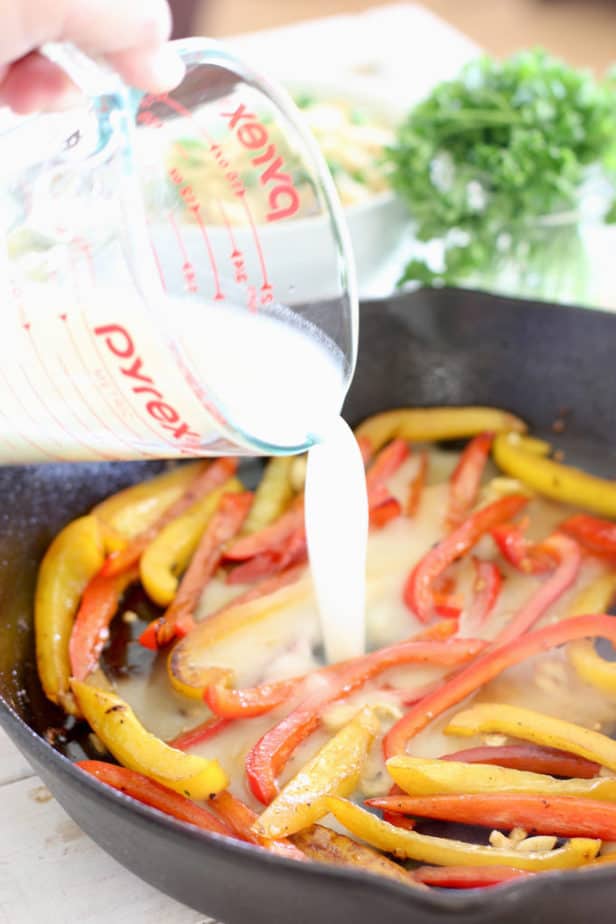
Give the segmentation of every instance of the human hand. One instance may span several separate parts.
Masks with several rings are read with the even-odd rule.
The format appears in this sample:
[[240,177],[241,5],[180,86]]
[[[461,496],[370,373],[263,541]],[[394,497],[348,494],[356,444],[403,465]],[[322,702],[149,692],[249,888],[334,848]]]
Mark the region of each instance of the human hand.
[[171,16],[167,0],[0,0],[0,105],[7,105],[19,114],[64,106],[75,90],[67,75],[38,51],[46,42],[71,42],[89,55],[104,59],[129,84],[151,92],[163,92],[174,88],[183,78],[183,64],[167,43],[171,30]]

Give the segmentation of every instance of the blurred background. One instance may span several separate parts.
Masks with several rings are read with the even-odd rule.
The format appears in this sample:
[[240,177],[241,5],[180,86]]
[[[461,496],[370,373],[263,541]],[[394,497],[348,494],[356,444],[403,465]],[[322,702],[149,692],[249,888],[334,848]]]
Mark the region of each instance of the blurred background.
[[[455,26],[488,51],[498,55],[508,54],[525,46],[539,44],[556,54],[566,57],[570,63],[601,70],[613,62],[616,43],[616,2],[612,0],[423,0],[422,5]],[[206,34],[218,37],[284,25],[306,19],[336,14],[357,12],[384,5],[392,0],[287,0],[171,0],[175,10],[177,35]]]

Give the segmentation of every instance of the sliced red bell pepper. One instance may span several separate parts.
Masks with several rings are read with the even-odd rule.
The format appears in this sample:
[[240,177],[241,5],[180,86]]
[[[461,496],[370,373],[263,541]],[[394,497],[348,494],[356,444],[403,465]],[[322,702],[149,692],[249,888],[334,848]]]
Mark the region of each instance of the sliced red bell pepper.
[[307,545],[305,529],[303,525],[295,530],[288,538],[287,542],[280,548],[263,552],[235,566],[229,573],[227,577],[227,583],[234,585],[251,583],[257,580],[272,576],[298,563],[307,561]]
[[171,747],[185,751],[215,737],[231,724],[231,720],[215,717],[208,719],[191,729],[178,735],[166,743]]
[[320,726],[320,711],[329,703],[348,696],[378,674],[392,667],[412,663],[439,664],[445,666],[452,666],[473,656],[486,645],[479,640],[450,639],[446,642],[431,640],[411,640],[381,649],[370,654],[331,666],[316,673],[323,681],[314,692],[308,694],[293,711],[269,730],[253,747],[246,760],[246,772],[252,793],[264,804],[269,804],[277,794],[276,779],[299,744]]
[[215,461],[202,472],[196,476],[182,496],[164,512],[154,524],[131,540],[124,549],[108,557],[102,569],[103,575],[110,576],[122,573],[136,564],[149,544],[168,523],[185,512],[199,499],[222,485],[235,474],[238,464],[237,459],[224,457]]
[[530,574],[541,574],[552,570],[556,567],[558,560],[550,549],[542,543],[532,543],[525,537],[523,526],[510,523],[505,523],[497,526],[490,532],[505,560],[520,572]]
[[595,777],[601,769],[599,764],[576,755],[556,749],[526,743],[522,744],[495,746],[481,746],[443,755],[441,759],[459,762],[489,764],[507,768],[533,772],[557,777],[589,779]]
[[380,529],[392,520],[400,516],[402,512],[402,507],[399,501],[393,497],[389,497],[386,501],[378,506],[370,508],[370,518],[369,520],[371,528]]
[[128,586],[139,578],[137,569],[132,568],[122,574],[106,576],[102,570],[89,582],[82,597],[75,619],[69,643],[69,653],[72,675],[78,680],[84,680],[97,666],[101,652],[109,636],[109,626],[118,609],[121,598]]
[[207,831],[235,839],[235,834],[231,827],[217,817],[207,809],[188,798],[156,782],[141,774],[126,768],[103,762],[86,760],[77,762],[77,766],[100,781],[142,803],[152,807],[183,822],[188,823]]
[[374,455],[374,446],[372,440],[366,436],[357,436],[357,441],[364,464],[366,467]]
[[535,875],[534,873],[507,867],[490,866],[478,867],[467,866],[455,867],[441,867],[421,866],[413,871],[413,876],[416,881],[432,887],[459,889],[466,889],[492,887],[513,880]]
[[193,616],[204,588],[211,579],[222,560],[225,544],[237,534],[251,507],[253,495],[250,491],[236,494],[223,495],[219,506],[203,534],[198,546],[182,579],[175,597],[160,621],[157,621],[156,638],[159,647],[166,645],[175,637],[184,637],[195,625]]
[[522,495],[508,495],[473,513],[469,518],[434,547],[420,560],[411,573],[404,588],[404,601],[409,609],[424,623],[430,621],[434,614],[433,590],[436,579],[443,574],[446,568],[467,553],[483,535],[499,523],[511,519],[527,504],[528,498]]
[[577,577],[581,563],[581,553],[577,543],[563,534],[555,533],[544,542],[544,547],[551,553],[558,557],[559,563],[556,569],[513,617],[496,639],[497,644],[504,644],[511,641],[528,630],[544,615],[547,610],[573,583]]
[[304,526],[304,501],[303,496],[293,501],[289,509],[271,524],[259,531],[239,538],[228,547],[225,553],[225,559],[232,561],[243,561],[252,558],[265,552],[279,552],[283,550],[289,539],[296,531]]
[[404,440],[398,438],[393,440],[383,449],[379,453],[369,468],[366,477],[366,481],[369,500],[373,492],[387,483],[410,456],[410,448]]
[[559,528],[576,539],[583,547],[594,554],[616,560],[616,523],[587,514],[577,514],[567,519]]
[[616,839],[616,804],[571,796],[551,796],[532,794],[508,793],[497,793],[439,795],[426,797],[390,796],[367,800],[368,805],[391,812],[464,824],[475,825],[496,829],[512,830],[518,826],[531,834],[552,835],[562,837],[589,837],[612,841]]
[[473,586],[473,595],[468,614],[467,631],[471,633],[477,631],[483,626],[497,603],[502,587],[502,574],[494,562],[480,559],[473,557],[473,564],[475,571],[475,578]]
[[447,681],[409,710],[390,730],[383,739],[384,754],[387,758],[405,753],[408,742],[433,720],[487,683],[508,668],[534,655],[578,638],[591,637],[604,637],[611,641],[616,641],[616,620],[606,615],[589,615],[572,618],[519,637],[510,642],[492,649]]
[[303,678],[294,679],[262,684],[253,688],[236,689],[232,687],[233,672],[225,670],[219,670],[217,679],[204,688],[203,699],[213,713],[219,717],[231,719],[240,718],[250,718],[263,715],[287,701],[303,680]]
[[415,473],[411,479],[408,486],[406,503],[404,512],[407,517],[413,517],[417,512],[426,481],[427,477],[429,458],[428,453],[425,451],[420,454],[419,459],[418,467]]
[[247,805],[227,791],[223,791],[212,800],[211,804],[224,823],[230,827],[236,836],[247,842],[263,847],[273,853],[295,860],[306,861],[306,856],[286,838],[271,840],[259,836],[251,829],[259,817]]
[[296,582],[304,571],[304,564],[296,564],[272,576],[269,576],[261,580],[254,586],[248,589],[233,599],[227,606],[237,606],[268,595],[283,587]]
[[466,446],[450,479],[448,509],[446,519],[448,529],[456,529],[472,509],[477,500],[483,475],[488,459],[494,437],[493,433],[482,433],[473,438]]

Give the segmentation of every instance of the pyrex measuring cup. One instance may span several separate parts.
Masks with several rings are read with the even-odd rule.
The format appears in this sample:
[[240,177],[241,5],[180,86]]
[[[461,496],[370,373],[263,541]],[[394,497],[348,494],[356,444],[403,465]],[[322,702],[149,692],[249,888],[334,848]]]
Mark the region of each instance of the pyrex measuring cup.
[[185,80],[174,93],[152,96],[124,87],[119,79],[66,47],[50,52],[89,94],[89,105],[81,110],[20,121],[0,136],[4,181],[0,204],[4,233],[3,259],[4,309],[0,317],[0,461],[82,460],[260,453],[285,454],[303,451],[317,440],[322,423],[338,413],[354,369],[357,335],[357,309],[353,265],[340,208],[326,165],[288,96],[212,42],[196,39],[175,43],[187,67]]

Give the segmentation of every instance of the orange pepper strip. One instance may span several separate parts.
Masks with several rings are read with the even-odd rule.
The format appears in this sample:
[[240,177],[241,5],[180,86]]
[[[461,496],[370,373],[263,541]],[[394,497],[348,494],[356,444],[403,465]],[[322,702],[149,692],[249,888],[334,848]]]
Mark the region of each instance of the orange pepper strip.
[[83,680],[97,667],[101,651],[109,636],[109,626],[117,611],[121,597],[128,586],[139,578],[138,570],[133,567],[123,573],[106,576],[103,569],[94,576],[85,589],[75,619],[69,643],[69,653],[72,675],[79,680]]
[[394,724],[382,741],[386,758],[405,753],[409,741],[438,716],[476,691],[509,667],[519,663],[534,655],[578,638],[591,637],[603,637],[616,642],[616,621],[607,615],[589,615],[572,618],[517,638],[511,642],[490,650],[422,700]]
[[234,838],[235,834],[231,827],[222,821],[201,805],[140,773],[107,762],[85,760],[77,762],[77,766],[100,781],[142,803],[152,807],[183,822],[188,823],[208,832]]
[[149,544],[168,523],[185,512],[199,499],[222,485],[236,473],[238,463],[236,459],[224,457],[216,460],[203,471],[199,472],[181,496],[153,524],[130,541],[123,550],[107,558],[101,573],[108,576],[120,574],[136,564]]
[[571,777],[581,779],[590,779],[596,777],[602,767],[597,763],[568,752],[542,746],[524,743],[512,745],[494,746],[483,746],[462,750],[442,756],[442,760],[452,761],[472,764],[477,763],[494,765],[506,768],[527,771],[559,777]]
[[554,796],[503,792],[495,793],[441,795],[420,797],[404,796],[389,796],[367,800],[368,805],[391,812],[464,824],[476,825],[501,830],[512,830],[518,826],[530,834],[551,835],[562,837],[591,837],[611,841],[616,840],[616,804],[569,796]]
[[465,889],[492,887],[512,880],[536,875],[533,873],[508,867],[441,867],[421,866],[413,871],[413,875],[416,881],[425,885],[440,888]]
[[270,839],[260,836],[253,831],[252,826],[258,821],[258,816],[247,805],[227,791],[222,791],[210,802],[217,813],[239,838],[262,847],[275,854],[295,860],[306,861],[306,856],[286,838]]
[[412,517],[416,514],[426,482],[428,470],[429,458],[428,454],[425,450],[419,457],[419,464],[416,472],[409,483],[406,503],[404,512],[407,517]]

